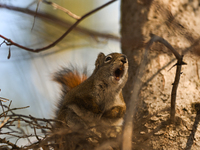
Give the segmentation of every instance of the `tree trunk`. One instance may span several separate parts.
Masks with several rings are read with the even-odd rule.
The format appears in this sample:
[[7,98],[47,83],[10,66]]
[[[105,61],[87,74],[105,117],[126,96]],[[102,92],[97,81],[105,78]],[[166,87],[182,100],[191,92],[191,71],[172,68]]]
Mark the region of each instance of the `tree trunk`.
[[131,90],[130,89],[132,86],[133,80],[141,60],[141,55],[142,57],[141,51],[144,46],[144,37],[142,33],[142,27],[147,21],[147,15],[149,7],[151,3],[150,0],[146,6],[141,5],[135,0],[123,0],[121,3],[121,44],[122,52],[127,55],[129,62],[129,81],[124,89],[124,93],[125,101],[128,102],[130,98],[131,94]]
[[[123,91],[124,97],[127,104],[127,112],[125,120],[125,126],[124,131],[126,140],[135,139],[141,144],[140,146],[144,146],[144,139],[151,139],[151,147],[157,149],[164,148],[155,142],[163,142],[164,137],[160,136],[149,138],[158,132],[162,129],[170,135],[171,129],[168,131],[162,123],[165,122],[167,125],[170,114],[169,112],[171,100],[170,102],[172,86],[175,77],[176,67],[172,68],[169,72],[170,68],[176,63],[175,58],[171,52],[163,45],[159,43],[154,43],[152,47],[148,51],[148,55],[145,61],[146,61],[144,68],[140,69],[143,56],[145,44],[150,38],[150,32],[163,38],[166,40],[181,54],[186,54],[186,48],[190,48],[193,43],[199,36],[198,31],[200,31],[198,24],[200,16],[198,2],[199,1],[165,0],[161,2],[149,0],[122,0],[121,5],[121,44],[122,52],[128,56],[129,62],[129,79]],[[198,60],[197,50],[193,48],[192,50],[197,53],[188,53],[184,56],[184,60],[188,65],[183,67],[177,94],[176,111],[177,121],[185,121],[192,126],[192,121],[188,122],[187,119],[190,119],[193,113],[191,104],[198,103],[200,96],[199,72],[200,64]],[[187,142],[179,146],[177,139],[164,147],[175,149],[185,148]],[[131,143],[122,148],[125,149],[130,149],[134,145],[136,148],[138,143],[135,145]],[[147,126],[149,120],[157,123],[157,125],[154,124],[152,128]],[[142,120],[148,113],[151,117]],[[186,111],[190,115],[185,117]],[[134,126],[133,135],[132,132],[132,126]],[[138,138],[142,134],[144,138]],[[173,135],[174,139],[179,135]],[[184,136],[185,140],[187,140],[187,136]],[[178,132],[177,129],[173,132]],[[188,129],[187,132],[191,132]]]

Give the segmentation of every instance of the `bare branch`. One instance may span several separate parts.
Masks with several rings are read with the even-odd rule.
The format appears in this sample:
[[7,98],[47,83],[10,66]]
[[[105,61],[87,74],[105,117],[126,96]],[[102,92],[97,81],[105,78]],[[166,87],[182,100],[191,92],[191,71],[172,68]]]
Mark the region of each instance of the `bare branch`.
[[177,60],[177,66],[175,78],[173,85],[172,91],[171,94],[171,109],[170,114],[171,118],[169,119],[171,119],[171,123],[174,123],[175,121],[175,114],[176,98],[177,90],[180,78],[181,72],[181,68],[183,64],[182,63],[183,55],[181,58]]
[[0,124],[0,128],[1,128],[7,123],[10,118],[8,118],[10,117],[6,118],[2,121],[4,122]]
[[67,9],[53,2],[48,1],[44,0],[42,2],[46,4],[48,4],[55,8],[55,9],[59,9],[66,13],[71,17],[77,20],[78,20],[82,17],[76,15]]
[[0,117],[5,113],[10,112],[8,111],[12,112],[14,110],[24,109],[30,107],[28,106],[24,107],[22,107],[9,109],[3,113],[1,115],[0,113]]
[[40,0],[37,2],[36,12],[35,10],[35,12],[33,24],[31,30],[32,31],[34,27],[35,23],[36,16],[38,12],[40,2],[42,1]]
[[2,97],[0,97],[0,101],[6,102],[10,100]]
[[[57,22],[56,23],[56,25],[59,25],[65,28],[67,28],[72,25],[72,23],[68,21],[62,19],[49,14],[38,12],[37,13],[37,17],[41,19],[44,19],[53,23]],[[121,39],[117,36],[111,35],[109,34],[101,33],[94,31],[81,27],[75,27],[74,30],[78,31],[91,36],[99,37],[115,40],[119,41]],[[35,11],[34,11],[27,9],[19,7],[5,5],[1,5],[0,3],[0,8],[4,8],[15,11],[27,14],[34,16],[35,16]],[[6,43],[3,40],[2,44]],[[1,47],[1,43],[0,45]]]
[[83,20],[89,16],[100,10],[105,7],[114,2],[118,0],[112,0],[103,5],[89,12],[84,15],[71,26],[68,29],[63,35],[52,43],[42,48],[40,48],[34,49],[23,46],[17,43],[16,43],[10,39],[7,38],[2,35],[0,35],[0,37],[7,41],[6,44],[10,46],[13,45],[20,48],[25,50],[28,51],[36,53],[47,50],[48,49],[55,46],[57,44],[67,35]]
[[19,149],[21,148],[16,145],[8,141],[4,138],[5,139],[0,138],[0,143],[4,143],[10,146],[14,149]]
[[160,37],[155,35],[151,35],[151,38],[147,45],[146,49],[150,49],[148,48],[155,42],[159,42],[165,45],[168,49],[172,51],[172,52],[175,56],[177,60],[177,63],[175,65],[177,66],[175,78],[173,85],[172,91],[171,94],[171,109],[170,113],[171,117],[170,119],[172,124],[173,123],[175,122],[175,111],[176,99],[176,95],[179,82],[181,73],[181,69],[182,65],[186,65],[185,61],[184,63],[183,60],[183,56],[180,55],[167,41]]
[[[8,108],[7,106],[7,110],[8,110],[10,110],[10,107],[12,103],[12,101],[10,101]],[[8,112],[8,111],[6,113],[7,116]]]
[[40,141],[40,140],[36,132],[36,128],[34,126],[34,133],[38,141]]
[[161,37],[157,36],[153,34],[149,36],[151,36],[151,39],[148,43],[146,48],[149,49],[150,46],[155,42],[159,42],[163,44],[170,50],[171,50],[171,51],[174,55],[176,58],[177,59],[181,59],[182,56],[169,44],[166,40]]

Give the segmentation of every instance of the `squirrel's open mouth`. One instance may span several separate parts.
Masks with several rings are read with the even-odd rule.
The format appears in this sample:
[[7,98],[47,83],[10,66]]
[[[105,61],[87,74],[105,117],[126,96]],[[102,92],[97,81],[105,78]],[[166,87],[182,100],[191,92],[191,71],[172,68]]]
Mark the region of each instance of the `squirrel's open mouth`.
[[114,71],[114,76],[117,81],[118,81],[123,77],[124,71],[124,67],[123,66],[118,68]]

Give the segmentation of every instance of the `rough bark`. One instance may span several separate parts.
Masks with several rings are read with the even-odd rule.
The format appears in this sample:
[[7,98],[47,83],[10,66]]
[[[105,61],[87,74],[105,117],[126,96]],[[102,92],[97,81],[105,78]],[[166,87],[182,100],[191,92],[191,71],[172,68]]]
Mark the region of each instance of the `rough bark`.
[[147,15],[149,7],[151,3],[151,0],[149,2],[148,0],[146,5],[141,5],[135,0],[122,0],[121,5],[121,44],[122,52],[128,56],[130,68],[129,71],[130,76],[129,77],[129,82],[124,89],[124,93],[125,101],[128,102],[131,95],[131,91],[130,89],[132,85],[134,79],[134,75],[135,75],[141,60],[141,49],[143,48],[144,44],[144,37],[142,33],[142,27],[147,20]]
[[[190,133],[190,131],[184,128],[192,128],[193,122],[192,117],[197,113],[192,110],[192,104],[198,103],[200,97],[199,82],[199,72],[200,65],[198,56],[193,53],[198,54],[199,50],[195,52],[195,48],[185,55],[186,48],[190,48],[194,41],[199,37],[200,29],[198,26],[200,15],[199,2],[196,0],[191,1],[187,0],[165,0],[159,3],[160,7],[155,8],[155,1],[147,0],[122,0],[121,5],[121,44],[122,52],[128,56],[129,62],[129,78],[123,92],[125,100],[127,104],[127,110],[126,121],[128,116],[130,115],[129,119],[134,119],[133,124],[134,130],[132,135],[126,139],[133,139],[133,144],[128,146],[129,149],[132,145],[136,149],[140,149],[142,146],[149,146],[154,149],[166,148],[169,149],[182,149],[190,146],[187,141],[187,135],[181,136],[175,133],[181,132]],[[168,121],[170,114],[169,110],[170,106],[170,97],[175,75],[175,67],[169,71],[170,68],[176,63],[175,58],[169,50],[161,44],[155,42],[152,47],[148,52],[147,60],[148,64],[142,70],[143,74],[137,76],[142,61],[145,43],[150,39],[149,33],[152,33],[162,37],[168,41],[180,54],[185,54],[184,58],[184,60],[188,65],[183,67],[177,94],[176,111],[176,124],[182,122],[180,127],[174,126],[177,128],[168,128]],[[171,12],[173,21],[170,22],[170,15],[166,13],[165,8]],[[139,93],[135,92],[136,84],[141,85]],[[195,135],[199,140],[196,141],[200,143],[200,131]],[[130,125],[131,122],[125,122],[125,127]],[[144,144],[147,140],[143,139],[151,139],[146,145]],[[167,140],[175,139],[169,144]],[[167,141],[160,145],[159,144],[166,140]],[[154,124],[147,121],[154,121]],[[153,134],[157,136],[152,138]],[[138,94],[134,98],[134,94]],[[148,113],[150,117],[146,117]],[[144,134],[143,138],[140,137]],[[137,142],[134,141],[135,138]]]

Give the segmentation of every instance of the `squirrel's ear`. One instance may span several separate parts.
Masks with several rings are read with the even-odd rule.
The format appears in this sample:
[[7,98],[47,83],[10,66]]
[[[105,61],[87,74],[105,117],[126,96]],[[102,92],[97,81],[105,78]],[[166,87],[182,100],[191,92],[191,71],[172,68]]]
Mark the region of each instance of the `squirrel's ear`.
[[103,64],[105,57],[104,53],[101,52],[101,54],[100,52],[97,58],[95,64],[96,69],[97,68]]

